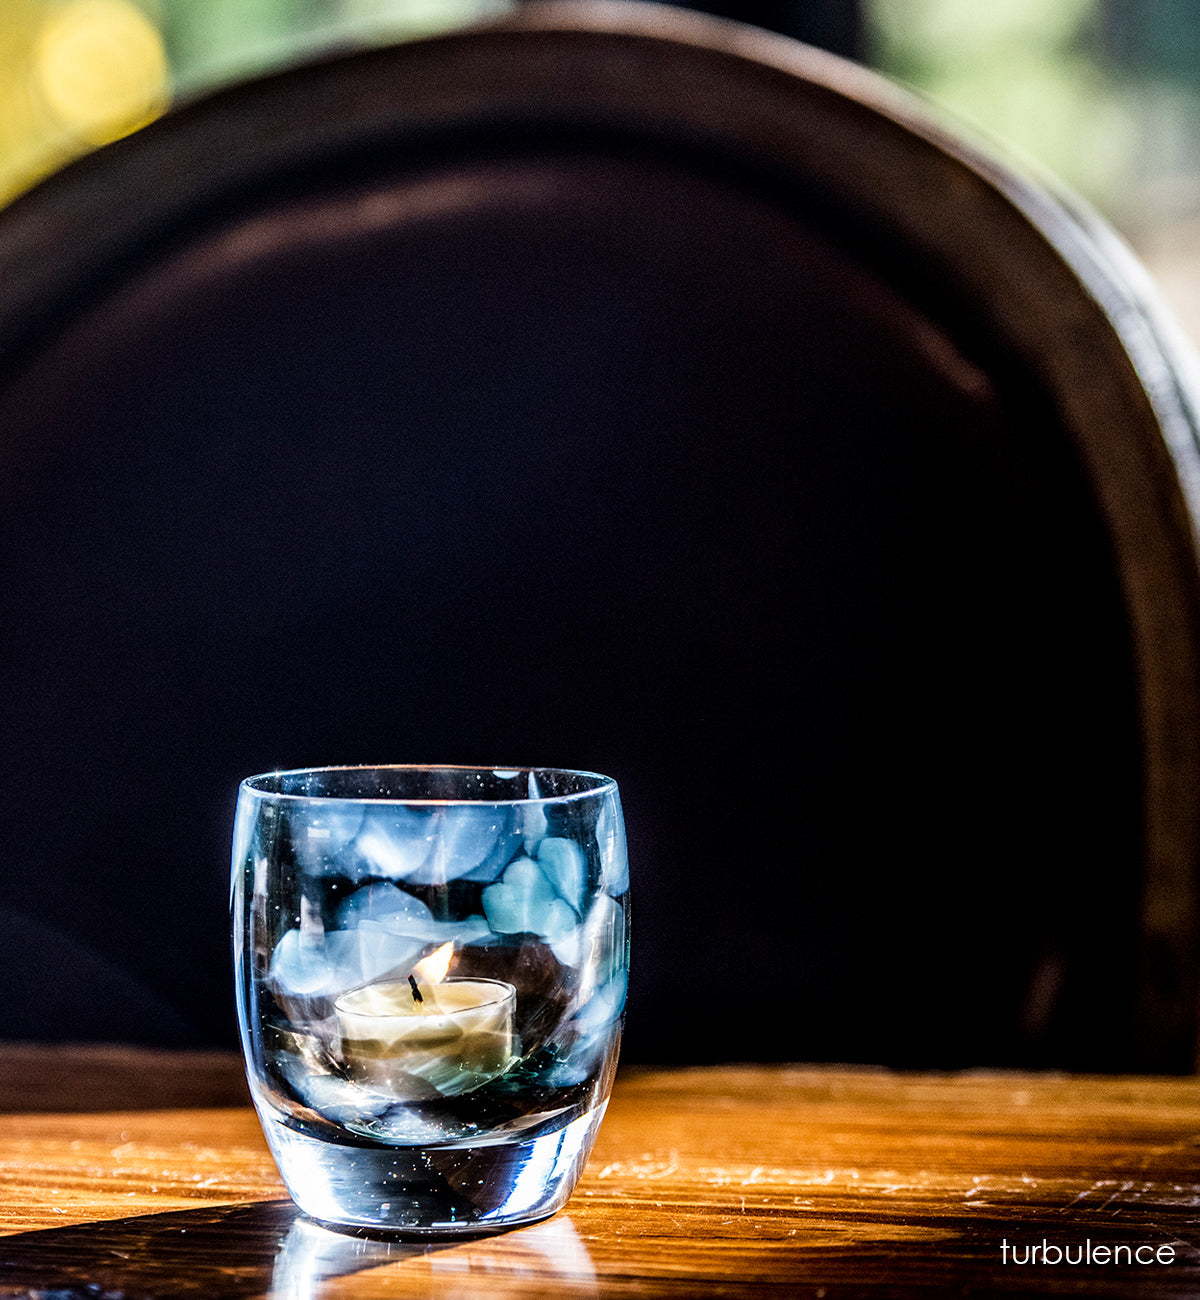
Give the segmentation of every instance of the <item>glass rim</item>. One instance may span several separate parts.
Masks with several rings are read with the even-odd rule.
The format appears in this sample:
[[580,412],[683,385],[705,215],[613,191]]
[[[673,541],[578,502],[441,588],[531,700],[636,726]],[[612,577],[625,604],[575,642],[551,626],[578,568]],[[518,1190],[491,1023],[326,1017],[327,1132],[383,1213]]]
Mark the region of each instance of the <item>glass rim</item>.
[[[489,806],[555,804],[588,798],[617,790],[615,778],[584,769],[516,764],[399,764],[352,764],[280,769],[243,778],[238,790],[260,798],[295,802],[343,804],[352,803],[433,807],[479,804]],[[564,794],[507,797],[437,796],[292,792],[267,788],[265,784],[289,778],[315,778],[323,775],[369,773],[465,773],[511,780],[522,775],[579,778],[588,783],[583,788]]]

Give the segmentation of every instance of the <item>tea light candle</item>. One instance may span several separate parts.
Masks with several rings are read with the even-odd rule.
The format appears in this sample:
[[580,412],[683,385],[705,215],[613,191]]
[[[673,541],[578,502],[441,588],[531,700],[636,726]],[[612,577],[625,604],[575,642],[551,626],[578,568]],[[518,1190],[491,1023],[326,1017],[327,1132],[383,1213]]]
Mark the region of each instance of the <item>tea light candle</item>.
[[443,979],[453,948],[449,943],[415,966],[409,978],[377,981],[344,993],[334,1004],[341,1041],[341,1054],[352,1078],[394,1093],[399,1101],[439,1095],[452,1096],[468,1092],[503,1074],[516,1059],[513,1035],[515,988],[505,982],[487,979]]

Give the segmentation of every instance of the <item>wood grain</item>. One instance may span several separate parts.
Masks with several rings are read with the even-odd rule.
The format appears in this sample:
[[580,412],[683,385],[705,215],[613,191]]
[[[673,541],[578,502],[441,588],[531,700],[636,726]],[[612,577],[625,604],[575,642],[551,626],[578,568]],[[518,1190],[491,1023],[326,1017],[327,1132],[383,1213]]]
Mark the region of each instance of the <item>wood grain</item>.
[[[1029,1075],[897,1075],[883,1072],[749,1066],[622,1073],[585,1177],[566,1211],[541,1225],[491,1238],[429,1247],[333,1233],[300,1217],[284,1196],[251,1110],[241,1107],[9,1114],[0,1125],[0,1296],[242,1297],[719,1296],[1111,1295],[1192,1296],[1200,1287],[1200,1083],[1192,1079],[1078,1078]],[[1024,1250],[1043,1241],[1059,1246],[1171,1247],[1171,1264],[1006,1265],[1001,1243]]]
[[216,1050],[166,1051],[123,1045],[0,1043],[0,1111],[94,1111],[178,1107],[249,1106],[250,1100],[239,1053]]

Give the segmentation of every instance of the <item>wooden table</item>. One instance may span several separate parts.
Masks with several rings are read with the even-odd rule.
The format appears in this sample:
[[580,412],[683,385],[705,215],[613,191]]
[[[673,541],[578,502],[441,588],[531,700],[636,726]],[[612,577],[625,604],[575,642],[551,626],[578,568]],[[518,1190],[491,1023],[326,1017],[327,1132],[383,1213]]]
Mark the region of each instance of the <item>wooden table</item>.
[[[218,1054],[166,1058],[129,1050],[0,1049],[0,1228],[0,1297],[44,1300],[162,1300],[167,1297],[364,1297],[784,1297],[1020,1296],[1050,1294],[1183,1297],[1200,1294],[1200,1081],[1022,1075],[899,1075],[880,1071],[756,1066],[624,1071],[583,1181],[565,1211],[543,1224],[478,1241],[421,1247],[333,1233],[307,1221],[287,1202],[242,1089],[237,1060]],[[1090,1249],[1092,1263],[1055,1262],[1056,1249],[1071,1258]]]

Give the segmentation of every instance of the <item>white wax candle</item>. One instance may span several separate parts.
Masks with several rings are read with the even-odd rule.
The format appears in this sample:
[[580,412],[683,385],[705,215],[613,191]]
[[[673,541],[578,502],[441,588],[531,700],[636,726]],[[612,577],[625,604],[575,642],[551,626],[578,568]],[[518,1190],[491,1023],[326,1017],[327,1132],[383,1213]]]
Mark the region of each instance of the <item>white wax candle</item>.
[[454,979],[435,984],[418,984],[419,1001],[409,980],[390,980],[371,983],[342,995],[334,1002],[341,1039],[341,1054],[352,1077],[395,1093],[399,1100],[439,1094],[449,1096],[469,1092],[505,1072],[514,1061],[513,1021],[515,989],[505,982],[483,979]]

